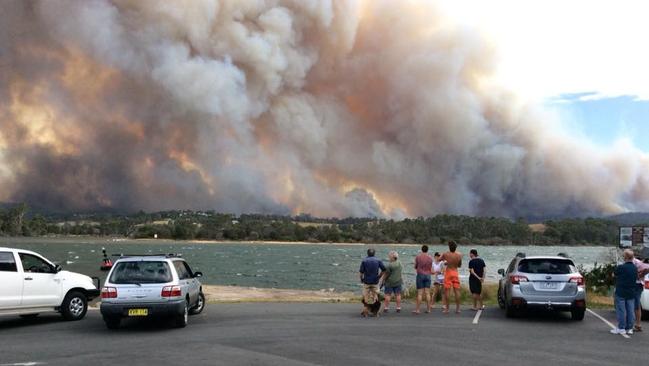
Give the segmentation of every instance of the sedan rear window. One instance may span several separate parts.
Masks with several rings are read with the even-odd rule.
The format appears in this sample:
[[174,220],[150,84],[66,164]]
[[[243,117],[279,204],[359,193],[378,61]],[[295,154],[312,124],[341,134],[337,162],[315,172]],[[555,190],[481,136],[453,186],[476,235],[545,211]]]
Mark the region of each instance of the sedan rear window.
[[166,283],[172,281],[172,277],[168,263],[161,261],[140,261],[138,262],[121,262],[117,263],[110,278],[110,282],[116,284],[131,284],[154,283]]
[[568,274],[576,272],[576,269],[572,261],[559,259],[542,259],[527,259],[521,261],[518,267],[518,271],[520,272],[532,274]]

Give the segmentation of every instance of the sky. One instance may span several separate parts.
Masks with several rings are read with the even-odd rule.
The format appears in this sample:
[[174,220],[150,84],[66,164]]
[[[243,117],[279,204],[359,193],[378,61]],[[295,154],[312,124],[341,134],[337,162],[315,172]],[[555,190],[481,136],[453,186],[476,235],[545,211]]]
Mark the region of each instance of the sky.
[[496,49],[497,58],[494,82],[514,90],[516,94],[541,106],[559,118],[558,122],[572,135],[579,135],[602,147],[608,147],[627,140],[643,151],[649,152],[649,74],[649,49],[646,38],[649,33],[649,22],[645,19],[649,12],[649,1],[609,0],[586,1],[582,0],[559,1],[553,0],[496,0],[484,1],[462,0],[443,0],[442,4],[445,12],[468,29],[475,28],[484,33]]

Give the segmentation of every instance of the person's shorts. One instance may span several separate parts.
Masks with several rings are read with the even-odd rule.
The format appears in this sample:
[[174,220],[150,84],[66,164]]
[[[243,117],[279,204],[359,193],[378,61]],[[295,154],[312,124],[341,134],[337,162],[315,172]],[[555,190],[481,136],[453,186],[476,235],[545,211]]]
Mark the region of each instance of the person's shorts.
[[431,275],[417,274],[416,277],[416,287],[419,291],[419,289],[423,289],[430,288],[431,286]]
[[402,290],[402,288],[399,284],[399,286],[393,287],[385,287],[385,293],[386,295],[390,295],[394,294],[397,295],[401,294]]
[[442,275],[440,276],[436,276],[433,282],[434,285],[443,285],[444,283],[444,276]]
[[445,273],[444,284],[444,288],[446,289],[455,288],[453,289],[458,289],[460,288],[460,284],[459,275],[457,271],[458,270],[453,270],[447,269]]
[[644,286],[640,284],[636,284],[634,302],[635,302],[634,306],[635,310],[637,310],[641,308],[641,300],[642,294],[644,290]]
[[469,286],[471,294],[473,294],[480,295],[482,291],[482,282],[476,278],[472,276],[469,279]]
[[363,291],[363,298],[365,303],[368,304],[372,304],[378,301],[378,296],[379,288],[378,284],[364,284]]

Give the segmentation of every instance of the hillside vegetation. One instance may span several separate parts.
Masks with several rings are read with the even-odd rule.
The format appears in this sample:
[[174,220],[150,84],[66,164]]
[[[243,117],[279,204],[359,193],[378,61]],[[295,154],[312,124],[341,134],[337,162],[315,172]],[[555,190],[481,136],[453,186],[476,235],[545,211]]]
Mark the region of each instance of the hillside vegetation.
[[581,218],[552,220],[531,224],[522,219],[516,220],[494,217],[474,217],[458,215],[439,215],[434,217],[406,219],[400,221],[371,218],[314,218],[309,215],[287,216],[247,214],[238,216],[207,211],[169,211],[150,213],[140,212],[128,215],[102,213],[92,214],[30,214],[28,206],[22,204],[0,209],[0,235],[11,236],[79,235],[102,236],[115,236],[135,238],[154,238],[244,241],[266,240],[271,241],[342,242],[367,243],[442,243],[452,238],[466,244],[501,245],[556,245],[609,245],[617,242],[618,224],[615,220],[596,218]]

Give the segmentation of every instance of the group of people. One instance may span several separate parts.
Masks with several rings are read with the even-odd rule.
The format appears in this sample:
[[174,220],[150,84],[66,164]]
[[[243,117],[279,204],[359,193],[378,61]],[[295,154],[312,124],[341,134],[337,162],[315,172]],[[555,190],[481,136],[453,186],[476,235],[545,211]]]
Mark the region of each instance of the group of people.
[[635,332],[642,331],[641,320],[641,306],[640,301],[642,293],[644,289],[644,276],[649,273],[649,264],[643,262],[635,258],[633,250],[627,249],[623,253],[624,263],[616,267],[614,272],[616,281],[615,296],[615,307],[618,323],[617,328],[610,331],[614,334],[632,334]]
[[[422,302],[426,303],[425,313],[430,313],[434,307],[437,295],[441,292],[443,303],[442,312],[449,313],[449,297],[452,288],[455,302],[455,312],[460,314],[460,303],[461,299],[459,269],[462,264],[462,254],[457,251],[457,243],[451,240],[448,244],[449,251],[441,254],[436,252],[431,258],[428,245],[423,245],[419,254],[415,257],[414,266],[416,273],[416,287],[417,291],[416,304],[412,314],[420,314]],[[384,287],[384,307],[383,312],[389,312],[391,299],[395,296],[396,306],[396,312],[401,312],[401,297],[404,283],[403,278],[403,267],[399,259],[399,254],[395,251],[390,251],[388,255],[389,261],[386,266],[380,259],[375,257],[375,250],[371,248],[367,250],[367,256],[361,263],[359,273],[360,279],[363,284],[363,316],[377,315],[381,305],[380,294],[380,288]],[[470,252],[469,273],[469,286],[473,299],[473,310],[483,309],[482,296],[482,287],[485,277],[485,263],[478,255],[477,250],[473,249]]]

